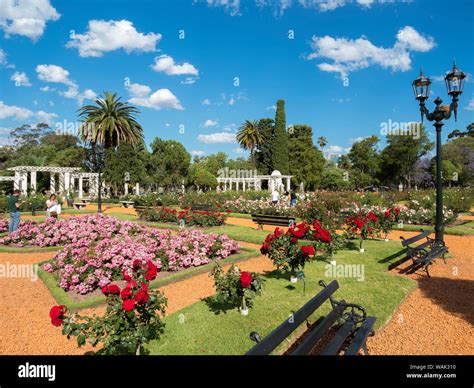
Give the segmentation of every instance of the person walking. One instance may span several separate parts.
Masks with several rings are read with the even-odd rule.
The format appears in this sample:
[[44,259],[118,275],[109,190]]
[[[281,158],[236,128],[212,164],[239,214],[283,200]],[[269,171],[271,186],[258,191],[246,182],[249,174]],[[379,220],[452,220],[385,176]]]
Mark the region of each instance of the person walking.
[[14,231],[18,228],[20,221],[20,211],[19,209],[24,202],[19,202],[19,197],[21,193],[19,189],[15,189],[12,194],[8,199],[8,206],[10,214],[9,233],[15,232]]
[[273,205],[277,205],[279,201],[280,197],[280,195],[278,191],[277,191],[275,187],[272,192],[271,197]]
[[296,204],[297,200],[297,196],[295,192],[296,191],[291,190],[290,195],[290,207],[294,207]]

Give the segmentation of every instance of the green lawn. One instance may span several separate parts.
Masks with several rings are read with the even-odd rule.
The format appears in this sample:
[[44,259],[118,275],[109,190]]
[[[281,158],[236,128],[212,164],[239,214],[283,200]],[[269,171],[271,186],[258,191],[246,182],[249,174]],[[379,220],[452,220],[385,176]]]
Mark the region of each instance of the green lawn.
[[[262,336],[266,335],[313,296],[322,289],[317,282],[322,279],[329,283],[333,278],[325,276],[327,262],[322,261],[314,261],[307,265],[304,271],[306,278],[306,294],[303,293],[303,284],[300,280],[293,289],[286,276],[281,278],[279,271],[275,271],[264,276],[264,289],[261,296],[257,297],[248,317],[241,316],[236,309],[220,312],[212,311],[206,301],[201,301],[185,308],[165,318],[166,327],[163,336],[158,340],[151,342],[148,347],[152,354],[243,354],[254,344],[248,338],[250,331],[257,331]],[[335,294],[336,299],[344,299],[348,302],[361,304],[369,314],[377,317],[376,329],[380,329],[386,324],[397,307],[416,286],[416,282],[406,277],[391,275],[386,271],[387,265],[396,258],[387,261],[382,260],[400,251],[400,244],[396,242],[367,241],[365,245],[366,253],[360,253],[355,250],[345,250],[336,255],[337,264],[363,264],[365,280],[361,282],[354,278],[337,278],[341,288]],[[314,313],[314,319],[330,310],[329,302]]]
[[[474,235],[474,221],[470,221],[460,225],[450,226],[445,226],[445,235],[467,236]],[[432,231],[434,232],[434,227],[426,225],[416,225],[404,224],[403,228],[398,229],[396,228],[393,230],[414,231],[420,231],[420,229]]]

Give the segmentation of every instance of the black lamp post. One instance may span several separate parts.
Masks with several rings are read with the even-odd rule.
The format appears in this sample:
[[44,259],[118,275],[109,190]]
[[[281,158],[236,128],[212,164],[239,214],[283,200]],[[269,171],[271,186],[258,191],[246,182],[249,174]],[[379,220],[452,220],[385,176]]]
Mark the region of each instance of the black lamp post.
[[420,76],[412,82],[415,97],[419,102],[422,124],[424,116],[429,121],[434,121],[434,125],[436,129],[436,224],[435,228],[436,236],[436,241],[444,244],[443,207],[443,185],[442,178],[441,133],[443,122],[451,117],[451,113],[454,112],[455,121],[457,121],[457,112],[459,96],[462,92],[466,75],[456,67],[455,61],[453,64],[453,69],[445,75],[445,81],[448,94],[453,98],[450,106],[442,105],[442,100],[438,97],[434,100],[436,107],[434,111],[430,113],[426,107],[425,102],[429,97],[431,80],[420,71]]

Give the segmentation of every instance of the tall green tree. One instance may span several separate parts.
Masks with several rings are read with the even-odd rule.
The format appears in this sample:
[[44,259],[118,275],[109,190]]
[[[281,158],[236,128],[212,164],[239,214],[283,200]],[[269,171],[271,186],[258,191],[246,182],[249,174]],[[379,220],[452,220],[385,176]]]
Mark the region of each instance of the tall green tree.
[[272,143],[272,168],[281,172],[281,174],[285,175],[289,173],[289,166],[288,143],[288,136],[286,128],[286,117],[285,113],[284,100],[279,99],[276,104],[277,108],[276,109],[274,133]]
[[474,184],[474,137],[468,136],[465,136],[456,138],[442,145],[442,155],[443,159],[451,162],[454,166],[459,166],[460,170],[457,182],[452,183],[465,186]]
[[376,176],[379,170],[379,157],[377,147],[379,140],[377,136],[371,136],[353,144],[348,154],[351,165],[350,175],[358,189],[373,185],[378,183]]
[[181,187],[183,180],[187,183],[186,181],[188,174],[191,160],[191,156],[180,142],[173,140],[164,140],[157,137],[152,141],[151,146],[152,151],[148,168],[148,172],[154,184],[174,188]]
[[292,180],[295,185],[303,182],[306,189],[313,190],[319,186],[325,162],[322,152],[313,145],[313,135],[312,128],[307,125],[295,125],[289,135],[288,150],[289,148],[289,173],[293,176]]
[[380,154],[381,164],[380,175],[383,181],[394,184],[401,181],[406,182],[408,188],[412,188],[413,173],[415,164],[433,148],[434,144],[429,139],[424,126],[420,126],[416,136],[408,134],[390,135],[387,136],[387,145]]
[[274,127],[274,120],[269,118],[263,118],[258,121],[258,127],[259,131],[263,138],[263,142],[256,147],[256,167],[260,174],[265,175],[269,175],[273,171],[272,150]]
[[98,146],[106,150],[116,147],[121,144],[128,144],[135,146],[143,142],[143,130],[140,124],[136,121],[136,117],[139,113],[138,109],[126,102],[122,102],[116,93],[104,92],[104,96],[100,97],[95,100],[95,105],[87,105],[80,108],[78,116],[81,121],[79,132],[79,136],[83,142],[90,145],[92,152],[93,163],[97,172],[99,173],[98,196],[98,212],[102,212],[101,202],[102,180],[102,171],[104,160],[97,151]]
[[261,133],[259,132],[258,123],[257,121],[252,121],[246,120],[240,127],[236,135],[236,138],[242,148],[246,150],[250,150],[250,156],[252,164],[255,164],[255,160],[254,153],[255,148],[263,143],[264,139]]

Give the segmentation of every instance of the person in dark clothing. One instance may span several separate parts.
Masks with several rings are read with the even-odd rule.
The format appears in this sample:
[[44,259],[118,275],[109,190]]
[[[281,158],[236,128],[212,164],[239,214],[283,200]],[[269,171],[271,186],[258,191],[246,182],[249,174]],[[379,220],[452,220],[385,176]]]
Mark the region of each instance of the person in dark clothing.
[[295,206],[297,201],[297,197],[296,193],[292,190],[290,193],[290,207],[294,207]]
[[15,231],[18,227],[20,222],[20,213],[19,209],[24,202],[19,202],[20,190],[15,189],[17,190],[14,190],[12,195],[8,198],[8,207],[10,214],[9,233],[11,233]]

